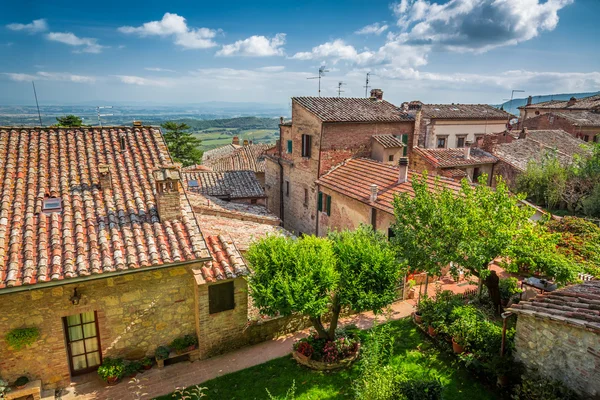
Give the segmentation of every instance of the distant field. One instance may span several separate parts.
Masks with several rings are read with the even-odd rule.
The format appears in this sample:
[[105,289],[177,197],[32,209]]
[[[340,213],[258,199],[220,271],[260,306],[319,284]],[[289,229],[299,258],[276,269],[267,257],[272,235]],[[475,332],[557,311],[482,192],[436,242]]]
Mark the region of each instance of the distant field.
[[241,144],[244,140],[251,140],[255,143],[275,143],[275,141],[278,136],[278,131],[271,129],[246,129],[242,130],[231,128],[211,128],[195,132],[193,134],[202,140],[202,149],[207,150],[226,145],[231,143],[234,136],[238,136]]

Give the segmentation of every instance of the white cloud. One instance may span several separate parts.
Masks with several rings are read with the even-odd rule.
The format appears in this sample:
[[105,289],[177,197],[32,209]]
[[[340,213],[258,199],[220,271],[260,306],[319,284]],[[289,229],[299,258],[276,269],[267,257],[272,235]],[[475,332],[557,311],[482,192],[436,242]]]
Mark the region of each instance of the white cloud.
[[195,29],[188,27],[187,23],[185,18],[176,14],[167,12],[160,21],[153,21],[147,22],[138,27],[126,26],[118,28],[120,32],[128,34],[136,34],[142,37],[151,36],[159,36],[164,37],[173,36],[175,44],[186,49],[201,49],[213,47],[217,45],[212,39],[215,37],[218,31],[206,28],[199,28]]
[[284,55],[284,50],[282,46],[286,43],[286,33],[277,33],[272,39],[264,36],[259,36],[255,35],[243,40],[239,40],[232,44],[225,45],[215,54],[219,56],[235,56],[233,55],[262,57],[267,56],[279,56]]
[[170,84],[165,80],[160,80],[141,77],[137,76],[121,75],[115,75],[122,83],[131,85],[146,86],[167,86]]
[[440,4],[426,0],[402,0],[400,3],[393,5],[392,9],[398,18],[397,22],[405,34],[403,38],[408,44],[429,44],[438,45],[445,49],[456,51],[468,51],[483,52],[499,46],[513,45],[536,37],[543,31],[551,31],[557,26],[559,19],[557,12],[575,0],[548,0],[544,2],[537,0],[451,0],[444,4]]
[[155,67],[146,67],[145,70],[155,72],[176,72],[175,70],[163,68]]
[[39,71],[34,74],[16,73],[2,73],[7,76],[12,80],[17,81],[47,80],[45,81],[63,81],[79,83],[94,83],[96,80],[96,78],[92,76],[86,76],[67,73],[49,72]]
[[359,30],[356,31],[355,34],[364,35],[374,34],[375,35],[380,35],[385,31],[388,29],[388,25],[385,24],[381,25],[378,23],[374,23],[369,25],[365,26]]
[[286,68],[283,66],[267,66],[265,67],[261,67],[256,69],[257,71],[268,72],[279,72],[284,70]]
[[70,32],[51,32],[46,35],[47,40],[55,41],[69,45],[77,47],[76,52],[95,53],[99,53],[108,46],[102,46],[97,43],[97,39],[93,38],[79,38],[74,34]]
[[322,44],[312,48],[311,52],[298,52],[292,56],[293,59],[304,60],[308,60],[329,58],[335,61],[342,60],[357,61],[361,56],[353,46],[346,44],[342,39],[336,39],[336,40]]
[[48,26],[45,19],[37,19],[28,24],[14,23],[6,25],[6,29],[7,28],[14,31],[22,31],[30,33],[35,33],[42,32],[48,30]]

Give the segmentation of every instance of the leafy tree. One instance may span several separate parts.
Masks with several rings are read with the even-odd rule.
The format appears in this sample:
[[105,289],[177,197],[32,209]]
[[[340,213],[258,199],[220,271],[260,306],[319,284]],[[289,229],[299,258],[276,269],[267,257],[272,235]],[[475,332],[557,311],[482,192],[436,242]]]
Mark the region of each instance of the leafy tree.
[[[378,310],[394,301],[395,297],[394,291],[400,276],[401,265],[397,262],[395,254],[385,238],[368,227],[362,227],[352,232],[331,233],[327,238],[308,236],[296,239],[269,236],[252,244],[248,252],[247,258],[253,270],[249,283],[250,293],[256,305],[262,313],[269,315],[290,315],[295,313],[307,315],[320,336],[333,341],[340,313],[343,307],[349,307],[355,311]],[[324,328],[323,317],[328,311],[331,315],[329,329]]]
[[65,115],[67,116],[60,117],[56,117],[58,127],[81,127],[83,123],[82,119],[80,117],[73,115]]
[[202,141],[189,132],[185,132],[191,128],[186,124],[169,121],[162,124],[161,127],[167,131],[164,134],[164,138],[170,153],[174,161],[179,162],[186,166],[201,163],[203,151],[199,148]]
[[559,204],[566,185],[568,172],[560,163],[556,153],[550,153],[545,156],[541,163],[533,160],[528,163],[526,171],[519,175],[516,180],[516,187],[519,192],[527,194],[527,197],[537,204],[552,209],[556,208]]
[[441,269],[456,259],[456,246],[458,242],[455,220],[460,204],[453,193],[436,179],[434,187],[430,189],[427,183],[427,172],[420,177],[413,179],[412,184],[414,195],[404,192],[394,198],[394,207],[395,223],[391,225],[394,235],[392,242],[407,263],[411,271],[422,271],[432,275],[441,275]]

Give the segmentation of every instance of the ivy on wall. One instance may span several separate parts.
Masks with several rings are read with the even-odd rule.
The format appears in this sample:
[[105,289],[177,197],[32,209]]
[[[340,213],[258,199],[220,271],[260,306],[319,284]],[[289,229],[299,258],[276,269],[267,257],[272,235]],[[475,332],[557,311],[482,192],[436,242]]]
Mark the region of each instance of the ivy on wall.
[[36,327],[32,327],[28,328],[20,328],[14,329],[8,332],[5,337],[6,341],[10,347],[16,350],[20,350],[24,347],[28,346],[32,344],[38,339],[40,335],[40,330]]

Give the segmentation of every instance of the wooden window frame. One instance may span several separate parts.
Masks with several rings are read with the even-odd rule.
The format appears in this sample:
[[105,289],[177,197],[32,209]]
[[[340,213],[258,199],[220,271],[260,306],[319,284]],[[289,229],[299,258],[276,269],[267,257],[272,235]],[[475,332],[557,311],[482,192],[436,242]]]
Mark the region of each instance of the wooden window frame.
[[303,134],[302,137],[302,157],[306,158],[310,158],[311,156],[312,136],[310,135]]
[[292,154],[293,150],[293,141],[291,140],[287,140],[287,152],[288,154]]
[[[211,315],[236,309],[235,308],[235,286],[233,281],[226,282],[213,284],[208,286],[208,293],[209,313]],[[213,296],[217,297],[218,293],[214,293],[219,290],[223,290],[225,287],[230,288],[231,292],[231,298],[226,301],[222,302],[226,306],[218,307],[222,303],[214,301],[213,303]],[[230,293],[227,293],[228,298]]]
[[392,154],[390,155],[388,155],[388,162],[393,162],[394,160],[394,155]]
[[[448,142],[448,136],[437,136],[436,139],[436,148],[440,149],[441,148],[447,148]],[[444,141],[444,145],[440,147],[439,144],[442,139]]]
[[[456,148],[463,148],[466,146],[467,136],[468,135],[457,135],[456,138]],[[462,145],[460,145],[460,140],[462,140]]]
[[83,325],[88,323],[84,323],[80,320],[80,324],[68,325],[68,317],[75,315],[82,315],[82,312],[62,317],[65,341],[69,363],[69,367],[71,376],[77,376],[89,373],[97,370],[100,365],[102,365],[103,360],[100,334],[97,311],[93,311],[94,315],[94,320],[96,331],[96,338],[98,346],[98,351],[100,362],[98,365],[79,370],[75,370],[73,364],[73,357],[71,347],[71,343],[69,336],[69,328],[77,326],[81,326],[83,338],[79,341],[83,341],[84,351],[82,355],[86,356],[86,364],[87,362],[87,356],[88,352],[86,350],[85,340],[91,338],[85,338],[85,334],[83,332]]

